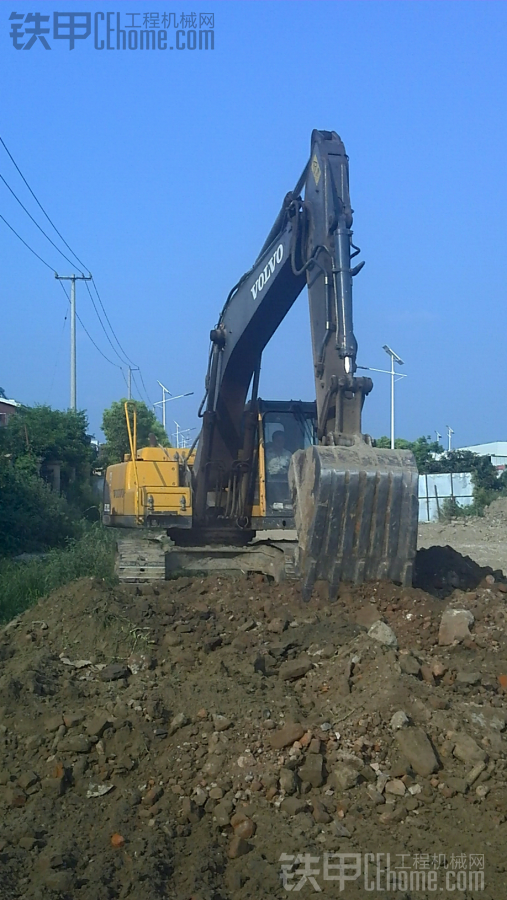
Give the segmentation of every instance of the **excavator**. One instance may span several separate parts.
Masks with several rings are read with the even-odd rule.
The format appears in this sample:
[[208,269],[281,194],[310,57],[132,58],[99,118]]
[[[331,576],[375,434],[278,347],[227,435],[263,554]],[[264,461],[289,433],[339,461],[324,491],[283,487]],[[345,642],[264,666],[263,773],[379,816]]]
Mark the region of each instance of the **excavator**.
[[[316,582],[327,582],[330,601],[337,597],[340,583],[386,580],[410,585],[416,550],[418,473],[412,452],[374,448],[371,438],[362,432],[362,408],[373,386],[371,378],[356,375],[357,342],[353,330],[352,283],[365,263],[354,261],[361,251],[353,242],[348,160],[343,142],[336,132],[313,130],[310,157],[293,191],[289,192],[253,266],[231,289],[215,327],[210,331],[210,348],[204,396],[199,412],[203,427],[192,448],[136,447],[135,418],[126,409],[131,451],[125,461],[106,469],[103,524],[129,530],[129,536],[119,540],[119,577],[126,581],[156,580],[181,571],[261,571],[275,579],[298,578],[304,600],[310,599]],[[265,401],[258,396],[263,351],[305,286],[308,292],[316,401]],[[141,532],[156,539],[150,541],[135,539]]]

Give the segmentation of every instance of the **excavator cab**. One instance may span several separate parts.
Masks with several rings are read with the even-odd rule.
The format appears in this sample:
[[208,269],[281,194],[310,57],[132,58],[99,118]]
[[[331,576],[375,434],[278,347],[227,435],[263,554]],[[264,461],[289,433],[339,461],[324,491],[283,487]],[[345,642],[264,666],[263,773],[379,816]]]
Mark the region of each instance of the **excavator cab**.
[[317,415],[315,402],[289,401],[267,401],[258,399],[257,403],[258,409],[258,456],[255,466],[255,487],[252,512],[252,528],[258,532],[273,529],[286,531],[295,529],[294,513],[288,475],[291,460],[296,451],[305,449],[317,443]]

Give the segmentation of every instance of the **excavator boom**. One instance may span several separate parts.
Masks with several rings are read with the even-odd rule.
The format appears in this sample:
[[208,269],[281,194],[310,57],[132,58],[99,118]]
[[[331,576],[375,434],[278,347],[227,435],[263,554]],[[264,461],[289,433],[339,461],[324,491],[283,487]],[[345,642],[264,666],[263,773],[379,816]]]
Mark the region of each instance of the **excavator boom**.
[[[335,132],[313,131],[310,158],[294,191],[287,194],[278,216],[255,263],[232,290],[212,333],[202,430],[194,471],[194,522],[204,535],[240,531],[249,536],[255,454],[256,404],[262,352],[302,290],[308,288],[319,444],[293,454],[289,475],[299,542],[299,564],[305,598],[310,596],[315,580],[327,580],[331,597],[336,596],[340,580],[362,581],[386,578],[406,584],[411,581],[417,531],[417,469],[411,452],[376,450],[360,425],[364,400],[373,387],[371,379],[355,376],[357,344],[353,329],[352,280],[364,264],[351,264],[360,250],[352,243],[352,211],[350,203],[348,158],[342,141]],[[225,508],[216,498],[226,495],[228,499]],[[250,402],[245,410],[250,385]]]

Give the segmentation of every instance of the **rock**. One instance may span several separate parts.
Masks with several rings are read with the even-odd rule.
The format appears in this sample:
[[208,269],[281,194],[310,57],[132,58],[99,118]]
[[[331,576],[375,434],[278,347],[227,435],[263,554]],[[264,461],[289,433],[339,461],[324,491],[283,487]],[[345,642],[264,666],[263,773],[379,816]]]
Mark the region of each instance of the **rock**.
[[339,819],[334,819],[332,825],[332,831],[335,836],[339,837],[350,838],[352,833]]
[[55,715],[46,719],[44,724],[45,730],[51,733],[56,732],[63,724],[63,719],[62,715]]
[[468,784],[466,779],[452,776],[448,776],[445,783],[453,792],[458,793],[465,794],[468,789]]
[[448,670],[448,667],[443,664],[443,663],[439,661],[435,661],[432,666],[432,672],[435,678],[440,678],[444,676]]
[[302,737],[305,732],[304,727],[299,723],[287,723],[279,730],[272,735],[270,740],[271,744],[274,749],[282,749],[287,746],[291,745]]
[[186,726],[190,721],[188,717],[185,713],[181,712],[175,715],[170,724],[169,729],[169,734],[172,735],[182,728]]
[[298,679],[304,676],[312,667],[312,663],[309,657],[305,655],[303,655],[293,660],[288,660],[282,663],[279,670],[279,677],[285,681],[289,681]]
[[480,784],[476,789],[475,793],[481,800],[485,798],[491,789],[485,784]]
[[159,785],[153,787],[143,796],[142,800],[142,804],[146,807],[151,807],[162,797],[163,793],[163,788]]
[[344,791],[352,788],[356,786],[359,780],[359,773],[356,768],[351,765],[344,763],[342,763],[337,765],[329,775],[327,782],[331,787],[340,791]]
[[469,713],[470,722],[483,729],[489,728],[499,732],[504,732],[506,725],[506,714],[503,710],[485,706],[480,709],[474,710]]
[[299,770],[299,775],[302,781],[310,782],[308,783],[315,788],[322,786],[324,780],[323,771],[323,760],[320,754],[309,753],[306,758],[304,764]]
[[397,732],[396,738],[399,749],[401,753],[408,761],[415,772],[419,775],[426,777],[432,774],[438,769],[438,761],[432,746],[426,734],[422,729],[415,727],[408,727]]
[[400,710],[395,713],[392,717],[390,722],[390,726],[393,731],[396,731],[400,729],[408,726],[410,722],[409,718],[404,711]]
[[287,795],[293,795],[297,789],[297,783],[295,773],[291,770],[287,768],[281,768],[279,777],[280,789]]
[[469,610],[461,609],[447,608],[441,618],[438,642],[440,646],[452,645],[456,641],[460,642],[467,638],[471,637],[469,627],[474,624],[474,616]]
[[256,826],[254,822],[250,818],[246,817],[241,820],[234,825],[231,818],[231,824],[234,828],[235,835],[245,840],[247,840],[254,835],[256,830]]
[[278,618],[274,618],[268,623],[267,630],[272,633],[278,634],[282,634],[288,627],[289,623],[287,619]]
[[421,668],[421,676],[423,681],[428,684],[433,685],[435,681],[433,672],[431,667],[427,665],[423,665]]
[[111,724],[110,716],[106,713],[97,714],[87,725],[86,729],[89,736],[94,737],[101,738],[105,729]]
[[398,644],[397,638],[393,630],[385,623],[381,621],[377,621],[369,628],[368,633],[369,637],[388,647],[397,648]]
[[488,757],[486,751],[479,747],[475,740],[464,732],[452,734],[452,738],[455,743],[453,751],[454,756],[464,762],[474,764],[481,762],[486,761]]
[[416,658],[411,654],[407,654],[401,656],[399,661],[402,672],[406,674],[411,675],[415,677],[419,677],[421,669],[420,665]]
[[375,805],[380,805],[385,803],[385,799],[381,792],[377,790],[373,784],[368,784],[366,790],[369,797]]
[[319,800],[315,799],[316,800],[312,800],[312,814],[314,821],[318,824],[327,824],[331,821],[331,817],[327,811],[324,806]]
[[83,723],[85,717],[84,714],[71,714],[64,714],[63,718],[63,722],[67,728],[76,727]]
[[378,609],[373,604],[368,604],[359,608],[355,614],[354,618],[357,624],[367,629],[371,628],[376,623],[382,621],[382,616]]
[[304,800],[294,797],[287,797],[282,801],[280,809],[289,816],[294,816],[301,812],[307,808],[306,803]]
[[213,809],[213,819],[220,828],[229,825],[232,811],[233,809],[233,803],[229,800],[223,800]]
[[210,754],[207,759],[203,766],[203,770],[204,774],[213,778],[219,775],[222,770],[224,763],[223,757],[217,754]]
[[80,735],[70,736],[66,736],[59,744],[59,750],[63,752],[76,753],[86,753],[90,752],[92,745],[90,738],[85,735],[81,734]]
[[213,721],[214,731],[221,732],[226,730],[232,726],[232,720],[225,716],[216,713],[213,717]]
[[235,859],[246,854],[252,850],[252,846],[245,840],[237,835],[231,839],[227,852],[227,854],[230,859]]
[[192,798],[188,797],[184,797],[181,812],[184,819],[191,824],[197,824],[204,814],[204,810],[194,802]]
[[401,779],[392,779],[386,783],[385,788],[385,792],[397,796],[404,796],[406,792],[406,788],[405,785]]
[[18,779],[18,784],[24,791],[33,786],[39,781],[39,777],[34,771],[29,771],[22,774]]
[[127,678],[130,674],[130,670],[125,666],[119,663],[113,663],[105,666],[100,672],[100,679],[105,682],[115,681],[123,678]]
[[456,680],[456,684],[468,685],[472,686],[481,683],[481,673],[477,672],[466,672],[462,671],[457,673]]

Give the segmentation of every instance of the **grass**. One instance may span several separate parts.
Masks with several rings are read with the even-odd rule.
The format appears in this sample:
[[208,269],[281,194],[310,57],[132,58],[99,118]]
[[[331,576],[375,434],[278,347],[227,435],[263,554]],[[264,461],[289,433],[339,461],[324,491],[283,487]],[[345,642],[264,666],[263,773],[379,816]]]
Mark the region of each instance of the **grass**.
[[0,622],[6,622],[27,609],[40,598],[46,596],[54,590],[83,576],[102,578],[112,583],[114,579],[115,540],[110,533],[99,525],[87,527],[81,537],[70,541],[65,549],[52,549],[42,556],[26,561],[17,561],[8,559],[0,560]]

